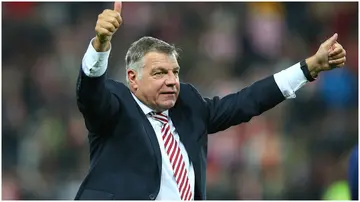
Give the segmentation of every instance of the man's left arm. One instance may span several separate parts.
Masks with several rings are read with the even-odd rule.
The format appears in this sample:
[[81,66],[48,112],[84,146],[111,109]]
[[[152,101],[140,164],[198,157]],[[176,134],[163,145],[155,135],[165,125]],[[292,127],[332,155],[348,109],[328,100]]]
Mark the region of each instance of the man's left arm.
[[208,121],[207,119],[208,131],[211,134],[224,130],[230,127],[244,122],[248,122],[252,117],[257,116],[274,107],[286,99],[296,98],[295,92],[308,82],[300,67],[300,63],[298,63],[276,74],[260,80],[236,93],[230,94],[222,98],[216,97],[212,99],[205,99],[208,113]]
[[296,98],[295,92],[308,82],[315,80],[320,72],[343,66],[345,62],[345,51],[340,44],[336,42],[337,38],[337,34],[336,34],[322,44],[316,54],[276,74],[256,82],[250,86],[236,93],[228,95],[222,98],[216,97],[212,99],[205,99],[205,101],[207,112],[207,120],[208,132],[209,134],[224,130],[232,126],[248,121],[253,117],[259,115],[272,108],[286,99]]

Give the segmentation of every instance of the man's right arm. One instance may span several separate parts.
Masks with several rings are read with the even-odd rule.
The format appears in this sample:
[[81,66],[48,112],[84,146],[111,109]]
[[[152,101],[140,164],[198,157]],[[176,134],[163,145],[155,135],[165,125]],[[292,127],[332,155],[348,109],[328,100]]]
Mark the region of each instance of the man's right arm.
[[78,108],[84,117],[86,126],[90,132],[97,132],[99,131],[104,132],[105,129],[111,129],[112,124],[114,119],[120,111],[120,99],[106,87],[106,71],[108,64],[108,60],[111,49],[111,45],[110,42],[113,35],[120,26],[122,22],[121,13],[121,9],[122,5],[121,2],[114,2],[114,10],[106,9],[98,16],[95,29],[96,33],[96,37],[92,39],[84,56],[78,78],[76,91]]
[[91,131],[96,131],[107,126],[105,124],[110,124],[115,116],[120,112],[120,105],[118,97],[109,90],[105,85],[106,77],[106,71],[108,64],[108,60],[111,48],[104,52],[97,52],[94,47],[93,44],[96,38],[91,40],[91,41],[83,58],[80,72],[78,77],[76,93],[77,93],[77,102],[79,110],[84,116],[87,128]]

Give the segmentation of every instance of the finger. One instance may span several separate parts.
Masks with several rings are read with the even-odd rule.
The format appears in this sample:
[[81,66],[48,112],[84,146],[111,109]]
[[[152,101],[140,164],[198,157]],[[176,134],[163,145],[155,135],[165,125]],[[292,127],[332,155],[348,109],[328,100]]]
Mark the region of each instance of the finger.
[[122,17],[119,15],[118,14],[115,18],[118,23],[118,28],[122,23]]
[[115,25],[114,25],[111,23],[106,21],[102,21],[100,24],[100,27],[104,28],[112,32],[115,32],[116,30]]
[[343,58],[332,60],[330,60],[329,63],[331,65],[338,65],[346,62],[346,57],[341,57]]
[[331,57],[337,55],[341,53],[345,54],[346,53],[344,49],[342,48],[337,48],[335,49],[329,53],[329,57]]
[[335,65],[331,65],[332,70],[334,68],[340,68],[345,66],[345,63],[341,63],[343,64]]
[[329,54],[335,50],[336,49],[342,48],[342,47],[338,42],[334,42],[336,43],[330,47],[328,51]]
[[344,52],[340,52],[340,53],[333,56],[331,56],[327,59],[330,61],[331,60],[339,59],[346,56]]
[[95,30],[97,34],[98,35],[107,36],[111,36],[112,34],[113,33],[108,30],[102,27],[97,27]]
[[108,9],[104,10],[103,14],[104,12],[104,16],[108,16],[115,17],[119,16],[119,13],[113,10]]
[[[117,21],[119,25],[118,25],[119,27],[122,23],[122,18],[118,13],[113,11],[114,10],[106,10],[103,12],[105,13],[100,16],[100,17],[106,21],[107,21],[111,22],[115,24],[115,20]],[[114,19],[114,20],[112,19],[113,17]]]
[[115,17],[111,16],[107,16],[101,20],[105,21],[103,22],[107,22],[113,25],[114,25],[115,28],[119,28],[119,27],[121,23],[121,17],[117,14],[116,14],[117,16]]
[[345,63],[342,63],[342,64],[335,66],[338,67],[344,67],[345,65]]
[[338,36],[338,35],[336,32],[335,34],[323,43],[324,46],[326,46],[324,47],[328,49],[332,47],[331,46],[335,44],[337,40]]
[[120,1],[115,1],[114,4],[114,11],[116,11],[120,16],[121,14],[122,6],[122,2]]
[[119,28],[119,27],[122,23],[122,17],[120,15],[116,14],[116,16],[112,16],[114,17],[108,19],[107,21],[111,23],[117,28]]
[[119,19],[115,18],[114,18],[110,21],[111,25],[112,23],[116,29],[120,27],[120,24]]

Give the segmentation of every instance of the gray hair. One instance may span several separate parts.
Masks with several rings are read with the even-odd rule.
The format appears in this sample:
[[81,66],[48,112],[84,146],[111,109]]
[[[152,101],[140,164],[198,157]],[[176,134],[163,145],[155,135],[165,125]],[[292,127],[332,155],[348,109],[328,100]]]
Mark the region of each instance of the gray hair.
[[[153,37],[145,36],[136,41],[132,43],[126,54],[125,60],[126,66],[126,71],[130,69],[136,71],[141,79],[141,71],[144,66],[144,62],[143,59],[146,54],[150,52],[157,52],[172,55],[177,59],[179,55],[178,50],[174,45],[171,45],[159,39]],[[128,76],[126,73],[126,82],[129,83]]]

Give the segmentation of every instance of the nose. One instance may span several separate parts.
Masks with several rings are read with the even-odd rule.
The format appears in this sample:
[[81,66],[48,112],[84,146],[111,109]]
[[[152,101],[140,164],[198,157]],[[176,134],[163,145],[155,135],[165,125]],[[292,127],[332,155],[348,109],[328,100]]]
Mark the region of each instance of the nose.
[[167,77],[165,81],[165,83],[167,86],[171,86],[175,85],[177,81],[177,77],[173,72],[169,72]]

